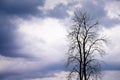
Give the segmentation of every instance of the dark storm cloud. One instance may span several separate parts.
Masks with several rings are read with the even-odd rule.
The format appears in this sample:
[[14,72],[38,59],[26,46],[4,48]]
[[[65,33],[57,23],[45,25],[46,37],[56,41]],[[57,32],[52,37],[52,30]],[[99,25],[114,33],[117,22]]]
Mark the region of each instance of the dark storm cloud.
[[[11,22],[15,16],[21,17],[24,18],[28,17],[30,15],[36,16],[37,15],[41,17],[43,15],[41,11],[36,8],[39,6],[43,6],[45,0],[10,0],[0,0],[0,55],[4,56],[13,57],[28,57],[28,55],[21,55],[17,50],[21,48],[22,47],[18,45],[15,40],[17,35],[15,31],[16,31],[17,27],[13,24]],[[64,66],[65,66],[62,62],[58,63],[49,65],[50,66],[45,67],[41,70],[38,69],[30,71],[26,71],[19,73],[15,73],[11,71],[5,72],[0,72],[0,79],[3,80],[25,80],[27,78],[37,78],[48,77],[53,76],[53,73],[57,71],[60,71],[65,70]],[[85,9],[93,15],[95,16],[93,17],[98,17],[98,19],[103,19],[101,18],[105,17],[102,23],[107,26],[110,25],[109,23],[113,24],[116,23],[118,23],[117,20],[113,20],[116,21],[113,23],[113,21],[111,20],[110,22],[109,18],[106,18],[106,11],[104,9],[104,5],[105,5],[103,1],[98,1],[99,4],[94,4],[92,1],[88,0],[88,1],[86,0],[82,5],[82,9]],[[52,17],[60,19],[62,18],[63,19],[69,16],[66,10],[67,10],[70,5],[68,7],[68,5],[66,6],[62,4],[58,4],[53,10],[48,10],[46,16]],[[103,68],[106,70],[120,70],[120,65],[114,64],[106,64],[108,65],[103,65]],[[107,21],[109,22],[104,22]]]
[[120,64],[118,63],[107,63],[107,62],[104,64],[102,64],[102,69],[105,70],[115,70],[120,71]]
[[[16,25],[11,23],[12,19],[13,21],[15,17],[20,17],[26,19],[29,15],[36,16],[36,15],[40,17],[41,17],[42,13],[41,11],[36,8],[39,6],[43,6],[44,4],[44,0],[23,0],[25,1],[17,0],[1,0],[0,3],[0,55],[7,57],[13,57],[11,58],[22,57],[28,57],[31,55],[23,55],[19,52],[18,51],[22,46],[19,45],[19,41],[17,44],[16,39],[17,35],[16,30],[17,29]],[[0,72],[0,79],[3,80],[25,80],[25,78],[31,78],[42,77],[46,77],[53,76],[53,74],[48,74],[51,72],[58,70],[62,70],[60,65],[62,64],[55,64],[57,66],[53,66],[54,64],[50,66],[51,67],[47,67],[44,69],[40,70],[38,69],[34,71],[34,69],[31,73],[31,71],[25,71],[20,73],[16,71],[9,71],[9,68],[7,72]],[[65,15],[63,14],[65,13],[61,12],[62,15]],[[61,10],[57,7],[56,9],[57,9]],[[56,14],[52,15],[53,16],[58,13],[54,13]],[[39,63],[38,65],[40,65]]]
[[22,0],[24,1],[18,0],[0,0],[0,55],[4,56],[17,57],[23,57],[27,55],[22,55],[18,53],[20,52],[17,52],[17,48],[18,49],[21,47],[15,42],[17,34],[16,32],[15,32],[17,28],[14,24],[11,23],[12,19],[13,21],[16,16],[18,17],[25,18],[29,16],[29,15],[33,15],[34,16],[38,15],[40,16],[42,14],[40,10],[37,9],[38,6],[43,6],[44,4],[44,0]]
[[37,15],[39,10],[36,8],[39,6],[43,6],[44,4],[44,0],[22,0],[24,1],[18,0],[1,0],[0,3],[0,13],[10,15],[18,15],[16,16],[21,15],[25,15],[26,14],[27,15],[32,14],[36,14],[37,12]]
[[15,56],[15,51],[13,50],[15,50],[19,47],[15,44],[14,40],[15,32],[16,27],[12,24],[10,23],[10,19],[8,19],[12,17],[5,15],[7,16],[3,15],[4,16],[0,15],[1,19],[0,17],[0,54],[6,56]]
[[10,77],[12,76],[14,76],[12,75],[17,76],[20,74],[16,73],[9,72],[5,73],[0,73],[0,79],[3,80],[15,80]]
[[[0,79],[3,80],[24,80],[28,79],[29,80],[29,79],[40,78],[47,78],[45,77],[49,78],[47,77],[53,77],[55,72],[56,74],[57,72],[65,70],[64,63],[60,62],[58,63],[52,64],[43,68],[44,69],[37,69],[29,71],[17,72],[18,71],[14,72],[8,72],[10,71],[4,72],[0,72]],[[39,63],[38,65],[40,65]]]

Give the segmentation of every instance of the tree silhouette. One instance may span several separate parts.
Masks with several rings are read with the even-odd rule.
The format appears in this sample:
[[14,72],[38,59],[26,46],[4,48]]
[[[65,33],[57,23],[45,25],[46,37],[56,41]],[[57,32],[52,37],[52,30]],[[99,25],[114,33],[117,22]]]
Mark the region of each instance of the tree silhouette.
[[68,38],[70,42],[68,53],[68,54],[67,66],[70,66],[71,70],[68,76],[68,80],[72,80],[73,78],[77,80],[95,80],[93,79],[97,80],[100,75],[100,73],[101,69],[99,60],[96,57],[95,59],[95,55],[101,55],[105,53],[104,48],[103,50],[103,46],[106,41],[107,40],[103,37],[100,37],[98,33],[98,22],[96,21],[92,18],[91,17],[86,11],[81,11],[79,10],[74,13],[73,21],[73,25],[71,27],[70,31],[68,35]]

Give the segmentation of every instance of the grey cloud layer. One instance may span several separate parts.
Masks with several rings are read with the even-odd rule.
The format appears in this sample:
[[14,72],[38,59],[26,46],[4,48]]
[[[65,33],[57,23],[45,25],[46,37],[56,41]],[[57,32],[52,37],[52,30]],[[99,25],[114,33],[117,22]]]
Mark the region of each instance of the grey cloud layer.
[[[25,19],[29,17],[29,15],[36,16],[41,18],[42,17],[48,17],[60,19],[64,19],[70,16],[67,12],[67,10],[71,10],[70,7],[73,6],[73,7],[77,4],[75,3],[70,3],[66,5],[62,4],[59,4],[54,7],[54,9],[50,10],[45,10],[45,11],[47,14],[42,13],[44,12],[44,10],[40,10],[36,7],[40,6],[43,7],[45,3],[45,0],[22,0],[24,1],[18,0],[1,0],[0,3],[0,55],[8,57],[16,58],[21,57],[27,58],[25,57],[30,57],[32,56],[28,55],[18,52],[17,50],[23,47],[18,44],[20,42],[16,42],[17,35],[16,33],[16,29],[17,29],[16,25],[11,23],[12,20],[17,17],[20,17]],[[36,70],[23,72],[19,73],[10,71],[10,73],[8,69],[8,72],[1,72],[0,75],[0,79],[5,80],[21,80],[25,78],[45,77],[53,76],[54,75],[49,75],[56,71],[60,71],[64,70],[64,64],[60,62],[56,64],[52,64],[47,67],[46,66],[43,70],[39,70],[39,68]],[[106,3],[104,0],[93,2],[89,0],[85,0],[87,1],[82,1],[80,4],[83,6],[79,9],[85,9],[89,12],[95,17],[97,17],[97,19],[101,19],[100,23],[101,22],[103,26],[107,26],[108,28],[120,23],[120,21],[117,19],[110,19],[107,15],[107,13],[105,9],[105,4]],[[119,66],[120,66],[118,63],[112,64],[111,62],[110,64],[104,65],[103,66],[105,70],[120,70]],[[43,64],[39,64],[37,65],[41,65]]]
[[17,36],[15,32],[17,28],[14,24],[10,23],[12,22],[13,19],[14,21],[14,17],[20,17],[24,18],[30,15],[34,15],[39,13],[39,14],[42,12],[38,11],[37,6],[40,5],[38,6],[42,6],[44,5],[44,1],[40,0],[33,0],[35,1],[31,0],[20,1],[18,0],[1,0],[0,3],[0,45],[1,43],[0,48],[0,54],[4,56],[18,57],[21,56],[19,57],[23,57],[26,55],[22,55],[17,52],[17,49],[21,48],[20,47],[15,41],[16,36]]
[[26,0],[22,1],[18,0],[8,0],[10,1],[6,0],[1,0],[0,3],[0,12],[4,14],[13,15],[25,15],[26,14],[27,15],[32,14],[36,14],[38,11],[37,7],[39,6],[43,6],[44,4],[44,0],[33,0],[35,1],[31,0]]

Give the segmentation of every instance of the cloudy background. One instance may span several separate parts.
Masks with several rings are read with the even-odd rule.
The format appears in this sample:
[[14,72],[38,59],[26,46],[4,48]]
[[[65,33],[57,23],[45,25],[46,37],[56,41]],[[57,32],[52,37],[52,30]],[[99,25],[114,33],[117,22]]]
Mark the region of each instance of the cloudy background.
[[106,34],[109,39],[110,43],[109,43],[106,48],[106,52],[107,54],[101,59],[106,63],[102,64],[103,70],[102,69],[103,76],[103,80],[120,80],[120,1],[118,0],[22,0],[24,1],[18,0],[0,0],[0,80],[66,80],[66,76],[68,72],[65,67],[66,58],[66,54],[68,47],[68,42],[66,37],[68,30],[70,26],[70,20],[73,15],[73,11],[77,8],[84,9],[88,11],[97,20],[99,20],[100,24],[100,28],[102,32]]

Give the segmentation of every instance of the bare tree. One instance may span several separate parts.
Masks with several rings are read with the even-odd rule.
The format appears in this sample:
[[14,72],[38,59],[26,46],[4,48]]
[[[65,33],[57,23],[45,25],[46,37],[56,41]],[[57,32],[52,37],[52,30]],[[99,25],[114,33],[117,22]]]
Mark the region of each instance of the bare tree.
[[92,80],[96,79],[95,80],[99,77],[101,69],[99,60],[96,59],[95,55],[100,55],[98,54],[103,55],[101,54],[105,53],[103,47],[105,41],[106,43],[106,39],[104,37],[100,37],[98,33],[98,22],[97,22],[92,18],[91,17],[86,11],[76,11],[73,18],[73,24],[69,33],[68,37],[70,41],[70,44],[68,54],[68,58],[67,65],[71,67],[69,68],[72,68],[68,76],[68,80],[72,80],[72,78],[76,78],[76,80]]

